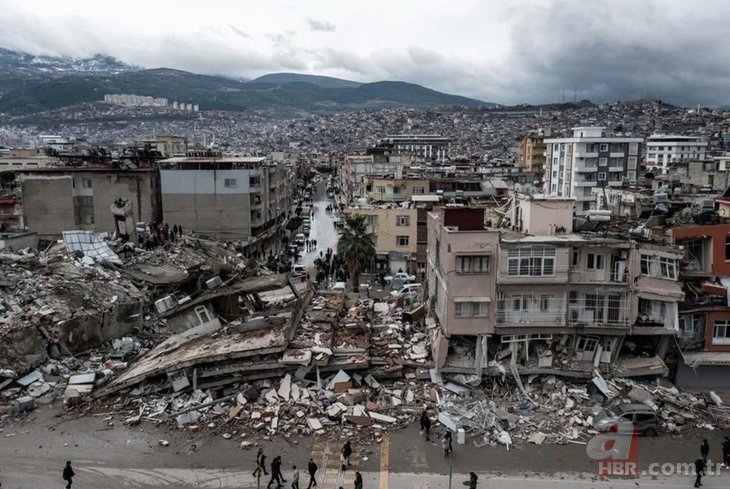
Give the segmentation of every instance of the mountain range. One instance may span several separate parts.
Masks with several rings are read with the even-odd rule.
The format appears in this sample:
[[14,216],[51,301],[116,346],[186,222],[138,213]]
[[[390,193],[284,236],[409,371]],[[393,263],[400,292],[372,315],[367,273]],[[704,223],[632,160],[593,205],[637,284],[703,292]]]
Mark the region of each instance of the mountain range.
[[419,85],[400,81],[384,81],[364,83],[330,77],[291,73],[273,73],[248,81],[221,76],[203,75],[168,68],[142,69],[124,63],[112,57],[101,55],[80,59],[61,57],[34,56],[26,53],[0,49],[0,113],[24,115],[102,100],[106,93],[125,93],[167,98],[170,102],[175,101],[200,104],[201,110],[221,110],[242,111],[252,109],[283,109],[309,111],[342,111],[393,106],[404,106],[422,108],[442,106],[491,107],[497,104],[459,96],[442,93]]

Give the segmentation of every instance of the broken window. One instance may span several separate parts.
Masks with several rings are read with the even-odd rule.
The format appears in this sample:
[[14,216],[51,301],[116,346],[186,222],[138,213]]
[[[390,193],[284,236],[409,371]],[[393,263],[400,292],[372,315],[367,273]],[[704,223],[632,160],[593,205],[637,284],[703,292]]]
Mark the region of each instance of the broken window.
[[209,312],[205,306],[199,306],[195,308],[195,312],[199,320],[200,324],[204,324],[212,321],[212,318]]
[[676,260],[671,259],[667,258],[660,258],[659,263],[660,261],[660,266],[661,276],[665,278],[675,279],[677,278],[676,267]]

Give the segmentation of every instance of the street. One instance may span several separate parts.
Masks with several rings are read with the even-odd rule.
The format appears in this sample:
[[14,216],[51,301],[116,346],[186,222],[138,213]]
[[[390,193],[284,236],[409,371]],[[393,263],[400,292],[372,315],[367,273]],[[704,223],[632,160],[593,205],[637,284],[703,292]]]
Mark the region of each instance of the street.
[[[304,470],[310,456],[318,465],[318,489],[353,488],[354,470],[362,473],[366,489],[447,489],[448,485],[449,460],[444,458],[436,435],[429,444],[420,436],[417,425],[388,433],[381,443],[367,442],[356,435],[350,469],[343,474],[338,468],[342,439],[330,440],[314,437],[287,440],[256,433],[236,434],[228,441],[217,433],[174,429],[146,422],[138,427],[125,427],[120,416],[107,415],[78,417],[65,414],[62,405],[42,406],[21,422],[4,426],[0,434],[0,479],[3,489],[33,489],[59,486],[61,470],[66,460],[72,460],[76,473],[75,488],[113,489],[130,487],[223,488],[249,489],[258,487],[252,473],[255,465],[256,449],[239,449],[241,439],[260,443],[270,460],[276,455],[282,455],[284,477],[290,481],[292,464],[300,468],[300,487],[309,482]],[[479,488],[535,489],[557,487],[582,488],[671,488],[692,486],[688,476],[654,477],[645,474],[638,479],[601,479],[595,476],[596,463],[587,458],[584,446],[575,444],[538,446],[526,444],[508,451],[503,447],[475,448],[471,439],[464,445],[454,444],[452,487],[461,487],[471,470],[479,474]],[[664,436],[639,439],[639,470],[646,470],[651,462],[691,462],[697,457],[702,436],[710,439],[711,458],[718,459],[722,432],[704,430],[685,437]],[[730,488],[730,471],[720,476],[705,477],[704,488]],[[159,440],[168,440],[169,446],[161,446]],[[262,488],[268,483],[268,478],[262,478]]]
[[315,259],[319,256],[319,251],[326,251],[327,248],[332,248],[336,251],[338,236],[338,232],[334,225],[334,220],[335,216],[334,212],[326,213],[326,207],[330,204],[334,204],[334,201],[327,198],[326,187],[326,181],[315,185],[315,191],[313,197],[313,205],[314,217],[312,220],[311,232],[309,238],[317,241],[317,250],[303,253],[301,263],[308,268],[313,267]]

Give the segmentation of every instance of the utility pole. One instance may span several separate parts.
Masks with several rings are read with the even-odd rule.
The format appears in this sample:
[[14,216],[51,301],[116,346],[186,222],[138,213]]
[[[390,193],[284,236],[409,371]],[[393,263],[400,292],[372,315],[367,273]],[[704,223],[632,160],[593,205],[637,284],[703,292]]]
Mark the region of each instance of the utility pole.
[[453,464],[453,460],[450,455],[449,460],[449,483],[448,488],[451,489],[452,489],[452,484]]

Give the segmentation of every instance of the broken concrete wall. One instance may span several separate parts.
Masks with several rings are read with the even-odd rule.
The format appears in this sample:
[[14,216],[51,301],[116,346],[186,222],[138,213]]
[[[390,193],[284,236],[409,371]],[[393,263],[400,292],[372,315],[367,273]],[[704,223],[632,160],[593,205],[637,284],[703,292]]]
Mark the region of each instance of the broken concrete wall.
[[0,335],[0,367],[4,367],[13,369],[20,373],[28,371],[40,365],[48,359],[46,344],[41,334],[35,326],[27,325],[26,327],[18,328],[14,328]]
[[[206,304],[190,308],[173,315],[168,318],[168,327],[175,333],[181,333],[201,325],[209,323],[215,323],[219,326],[221,325],[211,304]],[[206,310],[201,310],[201,308]]]
[[52,177],[23,178],[22,185],[23,204],[25,223],[29,231],[38,233],[39,239],[57,239],[61,237],[61,230],[76,229],[72,190],[72,180],[70,176]]
[[74,317],[57,325],[60,340],[74,353],[85,351],[96,348],[103,343],[126,335],[142,325],[142,302],[133,302],[135,303],[119,304],[107,311],[96,311],[90,310],[88,314],[80,315]]
[[432,357],[434,360],[434,364],[436,368],[442,368],[446,363],[448,351],[449,341],[447,337],[440,331],[436,331],[433,338],[432,343]]

